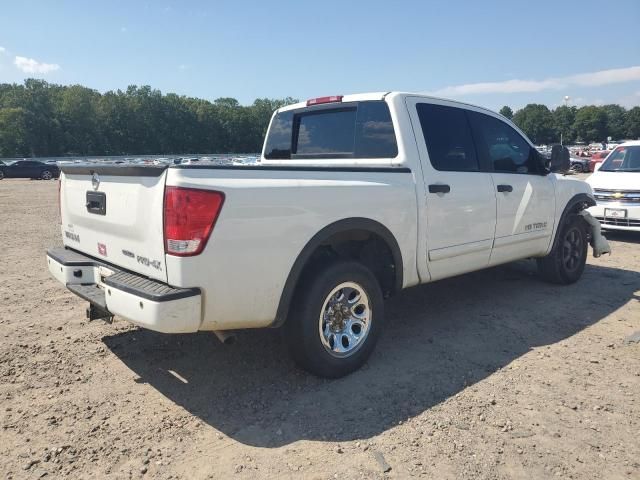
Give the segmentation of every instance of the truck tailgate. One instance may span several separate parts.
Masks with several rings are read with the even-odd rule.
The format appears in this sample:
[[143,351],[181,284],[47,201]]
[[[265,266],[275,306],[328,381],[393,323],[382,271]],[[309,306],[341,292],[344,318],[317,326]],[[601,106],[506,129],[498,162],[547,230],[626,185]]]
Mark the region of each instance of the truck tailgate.
[[154,279],[167,281],[163,234],[163,203],[166,172],[163,166],[100,165],[94,166],[73,166],[62,168],[60,196],[63,241],[66,246],[107,262]]

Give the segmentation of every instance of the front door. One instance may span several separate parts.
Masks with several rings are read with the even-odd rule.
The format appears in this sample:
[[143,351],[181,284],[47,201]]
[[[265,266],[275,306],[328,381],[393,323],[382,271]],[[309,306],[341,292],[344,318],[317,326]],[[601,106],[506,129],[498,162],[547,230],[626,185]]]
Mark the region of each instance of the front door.
[[420,219],[427,245],[427,258],[429,271],[433,280],[484,268],[489,262],[496,224],[496,197],[490,173],[483,172],[475,148],[470,126],[464,109],[459,108],[448,102],[408,96],[407,103],[418,147],[425,186],[426,218]]
[[537,152],[522,135],[507,123],[495,117],[477,112],[468,112],[479,155],[485,158],[492,171],[492,179],[496,189],[497,201],[497,219],[494,246],[489,264],[494,265],[522,258],[540,255],[546,252],[553,229],[555,212],[555,187],[551,176],[544,174]]

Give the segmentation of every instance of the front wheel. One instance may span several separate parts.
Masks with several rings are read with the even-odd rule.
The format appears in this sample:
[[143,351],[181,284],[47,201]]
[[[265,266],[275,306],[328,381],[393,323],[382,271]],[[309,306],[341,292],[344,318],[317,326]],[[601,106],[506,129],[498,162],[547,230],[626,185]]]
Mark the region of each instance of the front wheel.
[[41,173],[41,177],[39,177],[43,180],[50,180],[53,176],[50,170],[45,170]]
[[285,338],[290,352],[297,363],[306,370],[321,377],[336,378],[349,374],[362,366],[373,350],[382,329],[384,319],[383,306],[383,294],[376,278],[371,271],[359,263],[351,261],[339,261],[305,275],[299,286],[290,306],[288,319],[284,327]]
[[0,180],[4,179],[4,173],[1,169],[0,172]]
[[576,282],[581,276],[584,270],[586,262],[588,247],[588,242],[587,225],[581,217],[575,215],[571,215],[561,228],[557,242],[550,254],[545,257],[537,259],[537,264],[539,273],[542,278],[552,283],[563,284],[570,284]]

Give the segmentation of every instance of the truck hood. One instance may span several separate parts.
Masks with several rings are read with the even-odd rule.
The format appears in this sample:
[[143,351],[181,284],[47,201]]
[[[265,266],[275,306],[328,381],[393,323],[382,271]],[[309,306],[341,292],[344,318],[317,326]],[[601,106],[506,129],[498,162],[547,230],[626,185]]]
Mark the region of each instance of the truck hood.
[[620,190],[640,190],[640,172],[607,172],[597,171],[585,180],[593,189]]

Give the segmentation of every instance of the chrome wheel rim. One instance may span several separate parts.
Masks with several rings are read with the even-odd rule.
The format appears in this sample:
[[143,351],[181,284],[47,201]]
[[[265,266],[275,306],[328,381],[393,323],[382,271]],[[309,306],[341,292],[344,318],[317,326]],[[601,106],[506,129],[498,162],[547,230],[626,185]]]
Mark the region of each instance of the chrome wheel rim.
[[370,330],[372,315],[370,300],[363,287],[353,282],[345,282],[335,287],[326,298],[322,307],[319,319],[319,334],[322,345],[329,354],[335,357],[344,358],[353,355],[365,342]]
[[52,174],[48,171],[44,171],[42,174],[42,178],[45,180],[48,180],[52,178]]
[[579,267],[582,255],[582,250],[583,240],[581,235],[577,228],[570,229],[565,236],[563,243],[563,262],[568,271],[574,271]]

